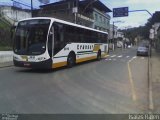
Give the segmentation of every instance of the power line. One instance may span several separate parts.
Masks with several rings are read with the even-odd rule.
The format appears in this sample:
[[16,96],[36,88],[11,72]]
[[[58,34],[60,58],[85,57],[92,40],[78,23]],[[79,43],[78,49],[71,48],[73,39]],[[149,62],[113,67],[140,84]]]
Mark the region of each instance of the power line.
[[25,4],[14,0],[10,0],[12,1],[22,5],[30,8],[31,6]]

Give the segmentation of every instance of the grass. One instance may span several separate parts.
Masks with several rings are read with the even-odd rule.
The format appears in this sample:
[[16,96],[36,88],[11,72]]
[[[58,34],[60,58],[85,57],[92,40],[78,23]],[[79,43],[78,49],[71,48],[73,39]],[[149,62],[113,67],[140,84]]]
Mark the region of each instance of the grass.
[[8,24],[7,24],[0,19],[0,29],[10,29],[10,25]]
[[0,46],[0,51],[12,51],[12,47],[8,46]]
[[[5,31],[5,34],[3,33],[2,36],[0,36],[1,38],[0,40],[3,40],[3,43],[5,43],[5,44],[3,44],[1,43],[2,41],[0,42],[0,51],[11,51],[12,50],[12,46],[10,46],[6,44],[9,42],[7,40],[9,40],[9,37],[7,36],[6,39],[3,39],[6,35],[10,35],[10,28],[11,26],[9,24],[7,24],[7,22],[4,22],[4,21],[7,21],[5,19],[2,18],[2,19],[0,19],[0,30],[4,32]],[[5,41],[7,42],[5,43]],[[5,35],[5,34],[7,34]],[[4,34],[4,35],[3,34]]]

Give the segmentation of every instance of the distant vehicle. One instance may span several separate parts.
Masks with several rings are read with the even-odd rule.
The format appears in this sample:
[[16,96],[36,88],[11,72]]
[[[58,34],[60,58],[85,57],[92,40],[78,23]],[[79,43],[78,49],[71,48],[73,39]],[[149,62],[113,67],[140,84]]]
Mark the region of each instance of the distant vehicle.
[[145,46],[140,46],[139,48],[138,46],[137,52],[137,56],[141,56],[139,55],[144,56],[148,56],[149,54],[149,49]]
[[19,21],[16,29],[14,41],[14,58],[13,56],[14,65],[19,67],[36,68],[48,68],[46,69],[56,68],[60,67],[65,66],[71,67],[77,63],[83,62],[89,60],[95,59],[100,60],[101,58],[102,57],[106,55],[108,51],[108,45],[107,43],[108,33],[79,25],[68,22],[62,20],[51,18],[46,18],[42,17],[38,18],[33,18],[27,19],[25,20]]
[[131,48],[131,45],[128,45],[128,48]]
[[117,41],[117,46],[118,48],[122,48],[123,46],[123,42],[121,41]]

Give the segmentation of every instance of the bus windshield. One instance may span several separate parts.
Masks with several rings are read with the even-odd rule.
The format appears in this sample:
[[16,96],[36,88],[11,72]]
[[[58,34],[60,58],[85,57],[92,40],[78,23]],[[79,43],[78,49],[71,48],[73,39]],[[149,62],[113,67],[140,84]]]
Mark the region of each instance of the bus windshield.
[[20,55],[39,55],[45,52],[46,48],[46,43],[48,31],[50,23],[50,20],[44,19],[36,19],[34,20],[28,20],[19,22],[16,32],[14,42],[14,52]]

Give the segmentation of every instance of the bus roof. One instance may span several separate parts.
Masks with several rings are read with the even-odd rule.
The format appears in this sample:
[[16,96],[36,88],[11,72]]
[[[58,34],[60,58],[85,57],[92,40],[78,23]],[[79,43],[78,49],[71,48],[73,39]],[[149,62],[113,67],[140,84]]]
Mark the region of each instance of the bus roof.
[[32,18],[29,18],[21,20],[19,22],[27,20],[40,19],[49,19],[53,22],[57,22],[69,25],[77,27],[86,29],[98,32],[108,34],[108,32],[106,32],[95,29],[88,27],[80,25],[73,23],[62,20],[50,17],[36,17]]

